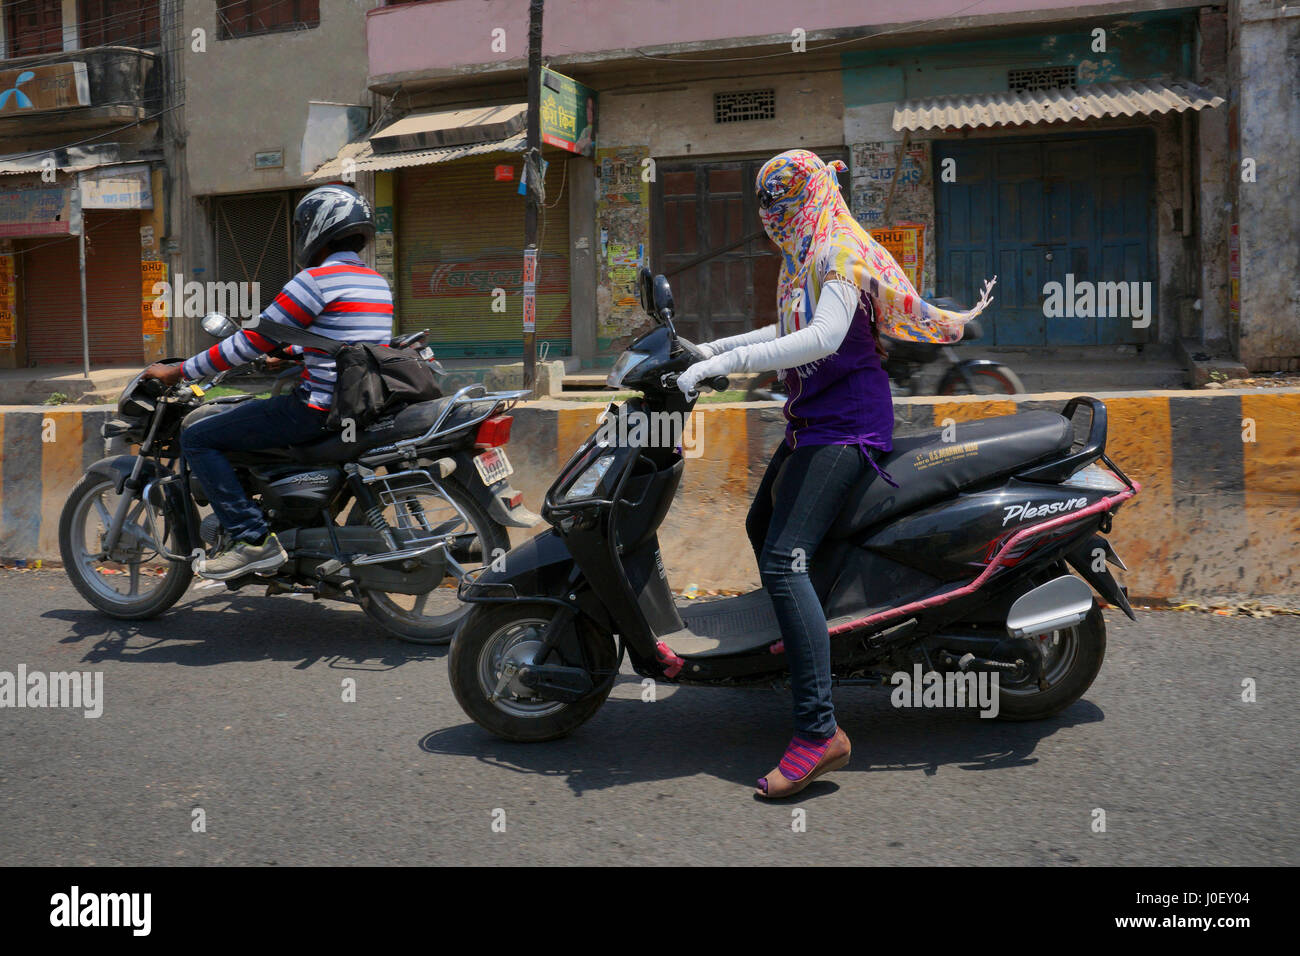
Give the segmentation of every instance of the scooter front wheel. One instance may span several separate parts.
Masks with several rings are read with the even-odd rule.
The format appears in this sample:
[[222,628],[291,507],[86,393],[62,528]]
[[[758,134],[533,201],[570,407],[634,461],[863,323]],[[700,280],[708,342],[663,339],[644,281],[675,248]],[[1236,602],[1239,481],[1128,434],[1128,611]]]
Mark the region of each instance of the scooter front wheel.
[[449,679],[459,705],[476,723],[503,739],[521,742],[541,742],[566,736],[593,716],[609,695],[618,658],[612,635],[599,633],[585,620],[575,622],[586,660],[564,660],[558,651],[552,651],[545,662],[589,669],[596,689],[587,697],[571,702],[543,699],[516,679],[505,678],[508,664],[530,663],[541,646],[543,633],[557,610],[553,605],[537,603],[477,605],[464,620],[452,644],[448,660]]

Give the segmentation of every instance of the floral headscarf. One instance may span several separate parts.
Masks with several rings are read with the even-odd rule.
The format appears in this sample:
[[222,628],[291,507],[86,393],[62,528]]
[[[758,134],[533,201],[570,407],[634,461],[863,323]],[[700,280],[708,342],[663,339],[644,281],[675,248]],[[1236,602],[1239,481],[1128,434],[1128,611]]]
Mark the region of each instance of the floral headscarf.
[[812,315],[825,277],[834,272],[873,298],[879,331],[900,339],[946,343],[959,341],[965,323],[976,317],[992,300],[989,294],[996,279],[986,281],[979,301],[967,312],[950,311],[924,302],[892,256],[854,219],[839,190],[836,175],[848,168],[838,160],[828,165],[808,150],[796,149],[777,154],[760,169],[755,186],[770,204],[759,212],[766,230],[784,256],[778,284],[778,307],[781,335],[804,327]]

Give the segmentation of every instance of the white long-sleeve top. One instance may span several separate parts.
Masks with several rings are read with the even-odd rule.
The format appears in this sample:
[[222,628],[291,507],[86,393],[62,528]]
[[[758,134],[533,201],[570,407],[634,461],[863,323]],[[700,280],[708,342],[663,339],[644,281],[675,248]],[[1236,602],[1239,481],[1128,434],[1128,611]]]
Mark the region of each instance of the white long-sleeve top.
[[784,336],[778,335],[778,325],[773,325],[697,346],[709,356],[707,377],[738,372],[752,372],[796,368],[821,359],[835,353],[846,337],[858,307],[859,297],[857,286],[847,281],[835,278],[824,284],[812,320],[803,328]]

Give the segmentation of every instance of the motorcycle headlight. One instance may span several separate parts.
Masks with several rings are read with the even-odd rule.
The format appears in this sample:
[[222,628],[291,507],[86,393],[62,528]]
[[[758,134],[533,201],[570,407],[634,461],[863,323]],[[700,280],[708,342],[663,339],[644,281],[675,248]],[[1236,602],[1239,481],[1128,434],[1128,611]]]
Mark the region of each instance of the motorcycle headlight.
[[592,496],[600,482],[609,470],[615,459],[615,454],[605,454],[597,458],[577,479],[563,497],[566,502]]
[[626,375],[650,357],[647,353],[628,350],[621,354],[607,377],[607,386],[617,388],[621,386]]

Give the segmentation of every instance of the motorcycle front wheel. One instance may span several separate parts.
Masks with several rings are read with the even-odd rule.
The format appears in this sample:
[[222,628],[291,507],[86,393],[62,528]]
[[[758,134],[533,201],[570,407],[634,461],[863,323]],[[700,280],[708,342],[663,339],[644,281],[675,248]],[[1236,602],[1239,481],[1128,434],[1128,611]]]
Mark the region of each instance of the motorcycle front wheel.
[[102,546],[122,497],[115,491],[115,480],[95,473],[85,475],[73,489],[61,513],[59,528],[60,552],[66,574],[77,591],[94,607],[113,618],[129,620],[151,619],[167,610],[182,597],[194,576],[189,562],[164,558],[150,541],[159,542],[161,519],[151,513],[141,497],[129,502],[125,521],[115,549],[107,553]]
[[528,663],[541,645],[542,634],[557,610],[547,603],[476,604],[455,638],[448,659],[449,679],[459,705],[475,722],[498,737],[517,742],[539,742],[563,738],[592,717],[610,695],[619,658],[612,635],[599,633],[583,620],[576,621],[586,661],[564,661],[554,650],[545,662],[584,667],[590,672],[596,688],[588,697],[572,702],[541,699],[517,680],[503,681],[505,662]]

